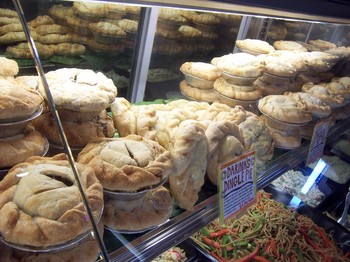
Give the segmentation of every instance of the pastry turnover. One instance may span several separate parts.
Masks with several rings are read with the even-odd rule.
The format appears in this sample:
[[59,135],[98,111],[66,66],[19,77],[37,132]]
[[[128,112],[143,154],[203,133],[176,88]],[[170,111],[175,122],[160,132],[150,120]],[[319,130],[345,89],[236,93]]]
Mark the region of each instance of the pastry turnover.
[[[69,163],[66,159],[65,154],[60,154],[50,158],[44,157],[31,157],[24,162],[13,167],[10,171],[0,183],[0,232],[5,241],[15,244],[32,246],[37,247],[47,247],[62,244],[77,237],[91,229],[91,224],[89,220],[77,186],[76,187],[74,176]],[[96,222],[99,220],[103,206],[103,192],[102,187],[91,168],[80,164],[76,163],[76,167],[78,171],[79,178],[92,214]]]

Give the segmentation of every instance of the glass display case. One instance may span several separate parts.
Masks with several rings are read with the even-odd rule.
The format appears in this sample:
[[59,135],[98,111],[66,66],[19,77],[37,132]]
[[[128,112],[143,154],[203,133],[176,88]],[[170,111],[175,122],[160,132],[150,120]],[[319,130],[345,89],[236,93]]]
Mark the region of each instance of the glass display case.
[[[215,142],[222,130],[208,122],[235,122],[225,127],[243,148],[237,155],[244,151],[255,150],[258,154],[256,169],[258,190],[265,188],[287,171],[305,167],[314,125],[320,120],[319,116],[309,116],[314,121],[307,133],[307,123],[291,123],[302,135],[296,146],[277,145],[277,138],[272,135],[273,127],[263,120],[265,113],[259,107],[259,100],[271,95],[283,95],[285,91],[295,93],[302,91],[302,86],[311,82],[315,85],[333,83],[344,77],[342,103],[332,107],[332,114],[327,115],[330,125],[325,148],[337,153],[335,146],[350,127],[349,111],[350,81],[345,82],[350,73],[349,20],[347,11],[350,6],[330,1],[321,1],[316,9],[309,10],[309,5],[315,6],[314,1],[308,0],[301,6],[289,3],[282,7],[277,3],[263,3],[232,1],[102,1],[3,1],[0,5],[0,56],[16,61],[19,71],[10,77],[38,77],[23,82],[41,91],[45,101],[40,120],[34,119],[34,127],[47,138],[47,157],[65,152],[75,173],[74,161],[91,164],[91,145],[97,141],[117,141],[127,148],[121,154],[121,144],[109,145],[117,153],[102,160],[94,160],[93,166],[101,162],[118,163],[125,153],[135,159],[151,147],[155,151],[149,154],[157,155],[157,166],[150,167],[164,172],[164,176],[151,184],[126,190],[107,188],[115,181],[101,179],[105,201],[102,221],[110,224],[103,229],[94,223],[91,237],[102,251],[96,260],[125,261],[150,261],[166,250],[180,244],[219,216],[219,198],[215,179],[209,178],[205,170],[208,162],[217,164],[219,156],[202,154],[210,147],[209,138]],[[292,43],[302,47],[305,54],[327,54],[327,60],[321,69],[316,65],[310,70],[312,60],[296,73],[289,77],[263,73],[257,76],[227,76],[232,81],[255,80],[246,84],[234,84],[236,88],[259,92],[253,99],[239,99],[225,95],[219,96],[212,85],[208,88],[196,88],[197,96],[190,95],[182,89],[183,85],[192,87],[182,67],[186,62],[209,64],[216,69],[221,67],[214,60],[231,55],[250,55],[243,57],[267,67],[268,61],[275,61],[272,55],[267,59],[269,53],[247,52],[237,44],[245,39],[256,40],[272,49],[274,54],[283,53],[274,44],[279,41]],[[101,93],[95,97],[91,95],[89,106],[74,97],[85,97],[84,91],[67,93],[63,100],[79,106],[66,108],[50,97],[49,88],[56,97],[54,85],[65,82],[70,83],[69,89],[85,87],[87,91],[98,89]],[[116,223],[123,220],[114,205],[122,205],[127,218],[128,206],[139,205],[137,198],[145,205],[156,206],[156,212],[136,218],[135,225],[117,229]],[[302,60],[294,61],[300,54],[299,50],[291,56],[286,56],[275,65],[288,64],[293,60],[293,65],[302,67]],[[180,188],[197,179],[194,201]],[[192,148],[184,153],[179,145],[171,140],[188,142]],[[139,226],[141,219],[147,220],[147,215],[158,222]],[[169,152],[174,165],[170,175],[167,156]],[[345,198],[348,182],[336,198]],[[92,166],[95,172],[107,169],[104,163],[101,167]],[[9,171],[10,166],[1,168],[3,178]],[[85,219],[92,219],[93,215],[88,207]],[[126,141],[122,140],[130,134],[139,136]],[[82,194],[84,205],[91,205],[83,196],[90,191]],[[272,77],[278,87],[272,91]],[[324,203],[321,209],[326,211],[330,203]],[[155,200],[149,196],[158,189],[163,192],[154,193]],[[34,252],[38,257],[48,250]],[[256,120],[250,127],[247,118]],[[136,162],[148,161],[141,156]],[[99,103],[101,96],[109,101]],[[212,261],[204,255],[201,259]],[[75,259],[67,254],[67,260]],[[215,112],[216,120],[210,119]],[[182,134],[191,129],[193,133]],[[277,125],[286,122],[277,120]],[[83,247],[78,252],[87,252]],[[58,124],[58,131],[52,132]],[[198,252],[193,256],[203,256]],[[221,69],[220,76],[226,73]],[[197,173],[203,174],[199,179]],[[145,195],[151,198],[144,200]],[[4,126],[9,124],[0,122]]]

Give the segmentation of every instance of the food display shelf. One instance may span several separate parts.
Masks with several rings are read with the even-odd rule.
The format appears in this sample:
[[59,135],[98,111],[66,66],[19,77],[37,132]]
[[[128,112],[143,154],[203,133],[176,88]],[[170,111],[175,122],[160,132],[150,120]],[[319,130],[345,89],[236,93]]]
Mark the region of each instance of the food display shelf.
[[[219,216],[218,193],[197,204],[192,211],[186,211],[168,221],[155,229],[144,234],[120,248],[110,253],[109,257],[111,261],[150,261],[157,255],[162,253],[172,247],[179,244],[188,238],[202,227],[208,224]],[[301,146],[294,150],[290,150],[268,163],[266,170],[258,174],[257,185],[257,190],[264,188],[283,173],[300,165],[306,160],[309,145],[309,141],[305,141]],[[330,128],[327,139],[327,144],[336,140],[340,134],[350,129],[350,118],[340,122]],[[121,239],[124,236],[120,235]]]

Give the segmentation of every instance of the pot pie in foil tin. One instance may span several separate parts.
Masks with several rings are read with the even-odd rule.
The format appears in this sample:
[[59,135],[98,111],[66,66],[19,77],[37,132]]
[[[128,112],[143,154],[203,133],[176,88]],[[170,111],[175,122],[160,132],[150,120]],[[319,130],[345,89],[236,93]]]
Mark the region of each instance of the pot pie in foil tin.
[[[4,242],[19,246],[28,246],[34,250],[38,250],[59,245],[60,246],[75,239],[91,230],[91,225],[84,205],[81,199],[80,193],[75,183],[75,179],[69,163],[64,154],[60,154],[53,157],[30,157],[24,162],[13,167],[0,183],[0,234]],[[102,186],[94,174],[93,169],[78,163],[76,165],[78,171],[81,184],[86,196],[89,207],[96,223],[100,219],[104,203]]]
[[79,154],[78,159],[79,163],[91,166],[94,170],[104,189],[111,191],[120,192],[137,192],[159,184],[164,179],[170,175],[173,170],[171,154],[156,142],[136,135],[131,135],[121,138],[114,138],[97,140],[88,144]]

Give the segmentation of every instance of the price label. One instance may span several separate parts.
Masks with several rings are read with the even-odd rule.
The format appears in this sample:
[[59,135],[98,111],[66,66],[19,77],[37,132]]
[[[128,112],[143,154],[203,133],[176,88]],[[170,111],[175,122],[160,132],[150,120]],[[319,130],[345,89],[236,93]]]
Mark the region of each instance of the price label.
[[308,153],[307,162],[306,160],[306,165],[313,163],[318,160],[323,156],[324,147],[325,145],[330,123],[330,118],[326,118],[326,119],[320,121],[316,123],[314,129]]
[[231,218],[236,216],[254,203],[255,203],[256,191],[255,155],[255,151],[245,154],[225,163],[221,164],[219,167],[219,184],[220,223],[222,223]]

